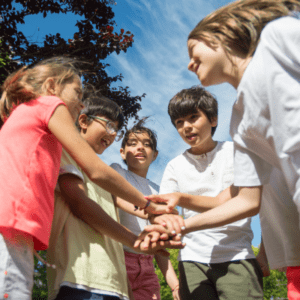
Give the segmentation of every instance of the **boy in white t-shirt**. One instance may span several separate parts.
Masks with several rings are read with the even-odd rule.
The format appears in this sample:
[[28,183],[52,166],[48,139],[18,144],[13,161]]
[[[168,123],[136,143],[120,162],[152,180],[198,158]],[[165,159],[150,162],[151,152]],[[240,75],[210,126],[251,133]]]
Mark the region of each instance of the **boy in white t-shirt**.
[[[183,300],[214,299],[263,299],[262,282],[262,273],[253,253],[251,246],[253,234],[250,226],[252,218],[247,218],[228,225],[212,229],[190,232],[184,236],[183,240],[186,244],[185,248],[180,251],[179,258],[180,284],[180,295]],[[187,194],[215,197],[222,191],[232,185],[234,177],[233,170],[233,142],[218,142],[211,139],[217,127],[218,113],[218,107],[216,99],[208,92],[199,86],[183,90],[173,97],[169,103],[168,112],[174,125],[181,137],[190,147],[190,148],[167,164],[160,187],[160,194],[179,192]],[[198,212],[191,210],[191,205],[185,205],[185,201],[180,201],[179,205],[190,209],[182,209],[185,219],[197,216]]]
[[[158,154],[156,134],[150,129],[143,126],[145,120],[143,119],[130,129],[125,134],[120,151],[122,159],[126,164],[129,170],[123,169],[117,162],[110,165],[133,186],[146,196],[158,193],[159,186],[150,180],[146,178],[150,165],[156,158]],[[148,255],[138,253],[131,248],[124,245],[125,260],[128,278],[130,283],[135,300],[145,300],[160,299],[160,287],[157,275],[155,273],[153,262],[153,255]],[[121,224],[131,230],[134,234],[139,235],[143,230],[145,226],[149,223],[147,219],[151,216],[139,210],[135,209],[134,205],[116,196],[116,205],[120,208],[119,213]],[[172,291],[174,300],[180,300],[179,295],[179,282],[175,272],[169,259],[160,255],[154,255],[156,261]],[[184,224],[182,218],[177,216],[178,220],[182,227]]]

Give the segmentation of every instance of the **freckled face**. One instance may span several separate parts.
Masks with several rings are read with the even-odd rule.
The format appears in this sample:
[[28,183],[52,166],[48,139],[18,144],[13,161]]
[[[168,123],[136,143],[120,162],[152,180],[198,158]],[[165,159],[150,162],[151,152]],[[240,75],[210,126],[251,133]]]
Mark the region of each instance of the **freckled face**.
[[188,65],[188,69],[196,74],[198,78],[201,82],[203,86],[208,86],[222,83],[227,81],[227,70],[232,71],[227,66],[232,65],[228,57],[223,48],[220,44],[213,45],[210,43],[205,41],[193,39],[189,39],[187,44],[190,58],[190,61]]

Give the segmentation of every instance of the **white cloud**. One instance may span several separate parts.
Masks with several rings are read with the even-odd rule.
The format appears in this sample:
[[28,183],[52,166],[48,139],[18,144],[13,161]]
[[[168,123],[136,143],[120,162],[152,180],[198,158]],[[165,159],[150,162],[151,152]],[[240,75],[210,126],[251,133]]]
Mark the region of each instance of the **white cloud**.
[[[182,89],[199,84],[197,77],[186,69],[189,59],[186,44],[188,34],[202,18],[225,2],[227,0],[163,0],[142,0],[138,1],[132,0],[125,0],[122,4],[115,6],[117,24],[129,29],[135,34],[133,47],[125,54],[115,55],[111,58],[114,69],[123,74],[124,78],[122,85],[128,85],[133,95],[147,94],[142,103],[142,109],[138,115],[142,116],[152,116],[151,121],[148,122],[148,126],[157,132],[159,153],[157,160],[151,166],[148,173],[150,179],[159,184],[165,167],[168,162],[187,148],[186,144],[182,141],[172,124],[167,113],[168,102],[174,95]],[[219,104],[219,123],[214,139],[219,140],[230,140],[229,131],[229,124],[232,106],[236,96],[235,90],[227,84],[207,88],[217,97]],[[116,143],[103,157],[108,162],[121,162],[119,154],[120,143]],[[258,244],[260,239],[259,224],[254,221],[257,232],[257,240],[253,243]],[[120,11],[117,10],[119,5]]]

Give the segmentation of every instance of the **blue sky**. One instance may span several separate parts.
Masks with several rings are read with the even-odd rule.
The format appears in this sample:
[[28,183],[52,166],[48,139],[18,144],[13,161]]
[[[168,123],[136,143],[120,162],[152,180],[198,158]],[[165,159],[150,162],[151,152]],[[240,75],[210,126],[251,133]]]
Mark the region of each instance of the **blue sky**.
[[[177,92],[184,88],[199,84],[197,77],[186,69],[189,61],[186,44],[188,34],[201,19],[209,13],[230,1],[219,0],[121,0],[112,6],[115,14],[115,30],[119,32],[121,28],[131,31],[134,35],[133,47],[129,48],[127,52],[116,55],[111,55],[106,62],[112,65],[106,69],[110,75],[123,74],[124,80],[116,85],[129,86],[133,95],[141,95],[146,92],[146,96],[142,102],[142,109],[139,113],[139,117],[152,116],[146,125],[155,130],[158,136],[158,144],[159,154],[157,159],[151,166],[148,174],[150,179],[159,184],[165,167],[168,162],[187,148],[186,144],[182,141],[170,121],[167,111],[168,102]],[[71,15],[58,16],[53,14],[44,19],[42,16],[28,17],[25,25],[21,25],[34,41],[40,41],[44,34],[60,32],[64,38],[72,38],[76,19]],[[209,87],[208,90],[215,95],[219,103],[219,121],[217,130],[214,139],[221,141],[230,140],[229,127],[232,105],[236,97],[236,91],[228,84],[223,84],[218,86]],[[118,162],[122,164],[119,152],[120,142],[115,142],[101,157],[106,163]],[[254,233],[253,245],[258,246],[260,242],[260,228],[258,216],[253,218],[252,226]]]

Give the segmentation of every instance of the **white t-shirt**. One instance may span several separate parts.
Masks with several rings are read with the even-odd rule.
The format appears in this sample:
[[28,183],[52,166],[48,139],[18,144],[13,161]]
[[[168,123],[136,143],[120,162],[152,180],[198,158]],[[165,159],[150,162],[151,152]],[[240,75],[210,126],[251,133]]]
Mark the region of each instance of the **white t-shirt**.
[[300,20],[293,17],[284,17],[269,23],[262,32],[261,39],[253,57],[246,69],[237,90],[238,96],[237,100],[233,107],[231,126],[231,135],[235,145],[235,178],[234,182],[236,186],[256,186],[266,184],[269,180],[273,165],[281,170],[288,185],[289,191],[300,212],[300,80]]
[[263,196],[260,211],[260,218],[263,238],[265,248],[269,263],[271,269],[277,269],[290,266],[300,266],[300,243],[299,216],[296,206],[292,199],[282,173],[277,168],[273,168],[270,178],[270,183],[263,186]]
[[[158,194],[159,186],[154,183],[148,179],[142,177],[128,170],[123,169],[118,163],[114,163],[110,165],[114,169],[122,176],[133,186],[138,190],[145,196],[154,194]],[[130,214],[120,209],[119,208],[120,223],[133,232],[134,234],[139,235],[143,230],[145,226],[149,224],[148,220],[140,218],[136,216]],[[134,251],[130,248],[124,245],[123,247],[125,251],[133,253],[139,253]]]
[[[186,151],[169,162],[165,170],[160,187],[160,194],[179,192],[197,195],[210,196],[215,196],[233,183],[233,142],[218,142],[217,146],[209,153],[202,155],[193,155]],[[185,248],[180,251],[179,260],[184,261],[196,261],[202,263],[219,263],[237,260],[255,258],[251,246],[253,235],[251,228],[251,218],[247,218],[221,227],[192,232],[184,236],[183,240],[186,244]],[[199,214],[199,213],[187,209],[183,209],[184,218],[189,218]]]

